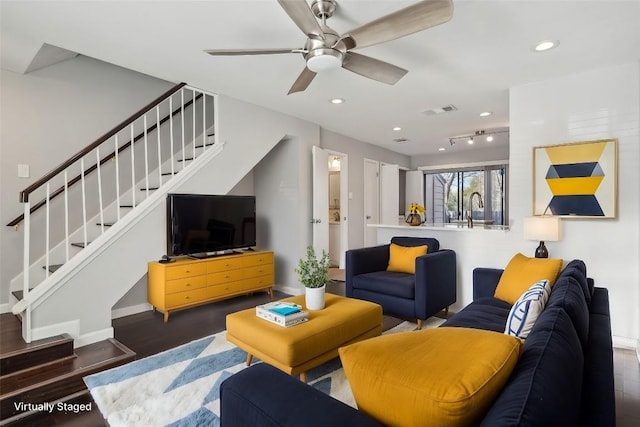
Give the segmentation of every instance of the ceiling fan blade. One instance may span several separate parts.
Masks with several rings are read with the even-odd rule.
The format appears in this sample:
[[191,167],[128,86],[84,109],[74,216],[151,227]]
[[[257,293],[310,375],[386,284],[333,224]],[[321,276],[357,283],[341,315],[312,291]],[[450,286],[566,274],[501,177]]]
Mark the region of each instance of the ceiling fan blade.
[[341,37],[348,49],[361,48],[397,39],[449,21],[453,13],[453,7],[452,0],[425,0],[377,19],[346,33]]
[[214,49],[210,50],[205,50],[205,52],[211,55],[216,56],[230,56],[253,55],[281,54],[288,53],[299,53],[303,51],[302,49]]
[[292,86],[288,93],[288,95],[296,92],[300,92],[306,90],[306,89],[312,81],[316,75],[316,73],[312,71],[305,67]]
[[377,59],[367,56],[352,52],[347,52],[342,67],[355,73],[371,79],[391,85],[395,84],[398,81],[409,71],[407,70]]
[[309,36],[318,36],[322,39],[324,39],[324,34],[310,7],[305,0],[278,0],[278,2],[285,11],[294,22],[302,31],[304,33]]

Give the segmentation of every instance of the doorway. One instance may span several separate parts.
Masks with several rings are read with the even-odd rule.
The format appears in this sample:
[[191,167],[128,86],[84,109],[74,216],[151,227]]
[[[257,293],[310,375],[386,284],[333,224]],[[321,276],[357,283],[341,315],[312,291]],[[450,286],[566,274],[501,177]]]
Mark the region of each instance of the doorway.
[[348,158],[346,154],[327,150],[314,146],[312,150],[313,158],[313,217],[311,221],[313,225],[313,245],[317,255],[325,251],[329,254],[331,264],[343,269],[345,265],[345,253],[348,249]]
[[348,204],[348,159],[346,154],[337,152],[330,151],[328,161],[328,176],[329,196],[328,200],[329,218],[329,254],[332,267],[344,269],[345,265],[345,253],[348,249],[348,224],[347,220]]

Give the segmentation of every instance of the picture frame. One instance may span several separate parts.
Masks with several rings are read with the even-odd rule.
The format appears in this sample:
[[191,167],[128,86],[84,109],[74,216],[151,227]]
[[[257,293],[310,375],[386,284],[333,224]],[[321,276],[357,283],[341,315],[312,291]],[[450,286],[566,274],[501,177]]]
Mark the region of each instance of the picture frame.
[[551,215],[567,218],[613,219],[617,217],[617,180],[618,142],[616,138],[533,147],[533,215]]

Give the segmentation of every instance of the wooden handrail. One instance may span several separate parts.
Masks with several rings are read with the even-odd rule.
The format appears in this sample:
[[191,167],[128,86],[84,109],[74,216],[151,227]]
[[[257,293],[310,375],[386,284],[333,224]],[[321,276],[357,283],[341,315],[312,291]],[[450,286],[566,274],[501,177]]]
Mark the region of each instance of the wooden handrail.
[[[134,137],[133,141],[130,141],[118,148],[118,153],[122,152],[137,142],[144,137],[145,132],[143,131]],[[160,126],[174,116],[180,113],[183,107],[179,107],[159,121]],[[50,201],[64,192],[65,187],[61,186],[55,190],[49,195],[48,200]],[[46,204],[47,199],[46,197],[34,205],[30,209],[30,214],[36,211]],[[7,224],[7,226],[16,226],[24,220],[24,214],[22,214],[17,217]],[[115,150],[100,160],[100,166],[111,160],[115,155]],[[69,180],[66,187],[68,187],[80,181],[82,177],[82,173]],[[201,92],[195,98],[188,101],[184,104],[184,107],[188,107],[203,96]],[[96,163],[84,171],[85,176],[98,168]],[[146,133],[149,133],[153,131],[159,126],[157,122],[146,129]],[[185,84],[180,84],[182,85],[179,89]]]
[[136,120],[141,116],[149,111],[160,103],[165,99],[172,95],[187,84],[183,82],[176,85],[151,102],[105,134],[71,157],[66,161],[25,189],[20,192],[20,203],[27,203],[31,193],[43,185],[90,152]]

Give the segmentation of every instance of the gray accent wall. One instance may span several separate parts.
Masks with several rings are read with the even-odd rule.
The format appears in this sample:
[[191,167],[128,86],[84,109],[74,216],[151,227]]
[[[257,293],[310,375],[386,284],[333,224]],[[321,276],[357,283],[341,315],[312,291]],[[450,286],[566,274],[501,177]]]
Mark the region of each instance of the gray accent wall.
[[[2,69],[0,76],[0,183],[0,276],[0,307],[9,302],[9,281],[22,271],[22,234],[5,225],[24,211],[19,199],[19,192],[122,121],[175,84],[84,56],[79,56],[23,75]],[[28,164],[30,168],[30,178],[17,178],[17,164]]]

